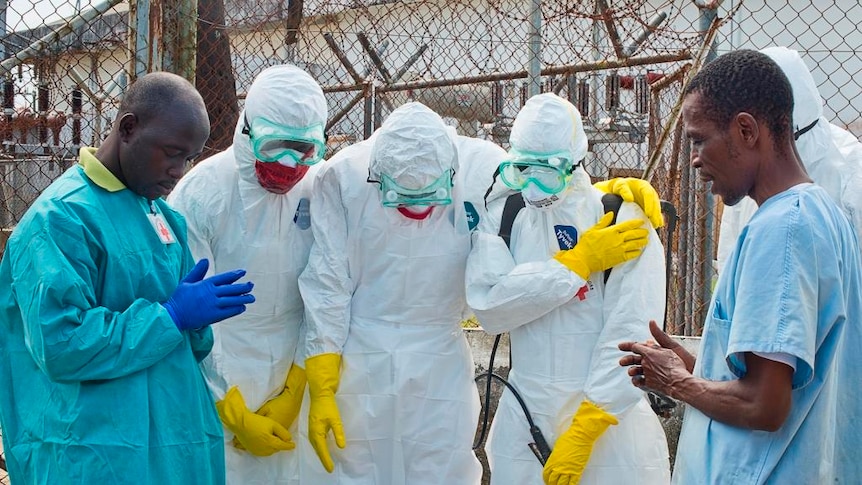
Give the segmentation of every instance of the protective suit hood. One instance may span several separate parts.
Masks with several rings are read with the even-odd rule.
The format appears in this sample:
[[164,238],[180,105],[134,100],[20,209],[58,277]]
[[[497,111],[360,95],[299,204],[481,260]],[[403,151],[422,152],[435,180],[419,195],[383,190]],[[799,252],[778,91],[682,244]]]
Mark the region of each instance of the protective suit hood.
[[238,170],[242,181],[254,185],[263,190],[258,183],[255,173],[255,157],[248,134],[243,133],[246,123],[260,117],[274,123],[291,127],[304,127],[319,123],[325,124],[328,116],[326,99],[319,84],[305,71],[293,65],[276,65],[266,69],[257,76],[247,94],[244,108],[240,114],[235,131],[233,145]]
[[798,52],[782,46],[766,48],[760,51],[776,62],[788,78],[792,88],[794,103],[792,118],[793,131],[795,132],[806,127],[822,116],[823,112],[823,103],[814,79]]
[[375,134],[371,154],[369,168],[372,179],[379,180],[381,175],[385,174],[401,186],[410,189],[420,189],[433,183],[443,174],[451,169],[458,170],[458,157],[451,133],[439,115],[421,103],[411,102],[399,107],[388,116],[381,127]]
[[539,153],[551,153],[566,150],[571,151],[575,163],[583,159],[587,153],[588,141],[580,113],[571,103],[552,93],[543,93],[530,98],[518,113],[513,123],[510,138],[511,147],[518,150]]
[[[580,114],[571,103],[552,93],[544,93],[531,97],[517,115],[513,123],[510,139],[512,150],[539,154],[566,151],[572,152],[572,164],[578,164],[586,155],[588,142]],[[529,184],[522,193],[529,207],[546,210],[559,205],[571,191],[567,188],[556,194],[547,194],[533,184]],[[572,167],[559,167],[569,171]]]
[[775,61],[789,79],[792,88],[794,103],[792,126],[795,133],[804,130],[794,142],[803,165],[808,173],[816,183],[824,188],[836,202],[841,200],[842,176],[845,172],[845,161],[839,150],[833,141],[829,122],[823,115],[823,103],[814,79],[798,52],[784,47],[770,47],[760,51]]

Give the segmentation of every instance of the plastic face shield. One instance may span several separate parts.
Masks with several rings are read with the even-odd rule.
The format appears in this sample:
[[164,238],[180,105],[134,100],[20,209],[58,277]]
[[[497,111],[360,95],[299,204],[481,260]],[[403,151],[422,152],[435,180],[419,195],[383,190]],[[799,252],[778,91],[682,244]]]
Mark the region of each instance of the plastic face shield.
[[382,205],[387,207],[451,205],[454,169],[450,169],[430,185],[420,189],[408,189],[400,186],[392,179],[383,173],[379,181],[373,180],[369,175],[368,182],[379,184],[382,194]]
[[531,182],[547,193],[554,194],[558,193],[564,189],[569,181],[576,164],[570,152],[560,152],[548,154],[536,154],[512,150],[510,157],[499,165],[499,172],[501,180],[511,189],[521,191]]
[[320,161],[325,153],[325,141],[324,128],[322,124],[315,124],[307,127],[293,128],[273,123],[263,118],[255,118],[250,124],[246,119],[245,133],[249,136],[255,156],[260,162],[278,162],[286,166],[305,165],[312,165]]

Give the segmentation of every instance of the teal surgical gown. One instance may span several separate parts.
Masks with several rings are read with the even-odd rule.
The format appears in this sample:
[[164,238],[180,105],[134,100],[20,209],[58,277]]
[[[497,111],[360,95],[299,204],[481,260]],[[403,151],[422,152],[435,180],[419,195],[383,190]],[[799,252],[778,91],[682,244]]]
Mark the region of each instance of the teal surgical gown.
[[715,421],[690,406],[686,410],[673,477],[676,484],[857,484],[862,435],[859,431],[859,370],[857,345],[862,323],[862,287],[860,281],[860,253],[855,234],[848,221],[822,188],[804,183],[770,198],[759,208],[741,234],[721,275],[708,314],[694,374],[713,381],[728,381],[746,376],[745,352],[782,353],[796,358],[790,414],[776,432],[742,429]]
[[[9,241],[0,268],[0,416],[6,460],[12,484],[215,484],[224,482],[224,457],[221,424],[197,364],[212,348],[212,331],[179,332],[163,305],[192,264],[184,220],[161,200],[150,202],[123,187],[89,152],[82,152],[82,164],[70,168],[40,196],[20,222]],[[173,233],[175,243],[163,244],[148,219],[151,212],[160,213]]]

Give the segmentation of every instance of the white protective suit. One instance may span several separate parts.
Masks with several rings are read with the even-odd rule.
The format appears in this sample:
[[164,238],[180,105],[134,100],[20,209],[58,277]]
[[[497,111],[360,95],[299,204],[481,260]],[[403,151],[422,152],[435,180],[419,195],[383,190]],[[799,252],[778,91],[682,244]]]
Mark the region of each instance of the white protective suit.
[[833,124],[829,124],[833,141],[844,158],[844,162],[842,177],[843,182],[841,202],[844,210],[848,215],[853,226],[858,240],[862,242],[862,190],[859,189],[862,185],[862,144],[856,136],[850,132]]
[[[315,240],[308,266],[299,281],[306,307],[309,357],[325,353],[342,354],[341,382],[335,396],[344,426],[347,447],[339,450],[330,436],[327,442],[335,464],[334,474],[327,474],[306,442],[307,410],[300,419],[301,444],[309,449],[302,463],[302,484],[470,485],[479,483],[482,469],[471,448],[480,409],[473,362],[460,322],[468,313],[463,282],[471,230],[477,223],[484,190],[490,185],[494,167],[506,154],[493,143],[456,135],[434,112],[417,102],[396,108],[369,140],[348,147],[329,160],[316,177],[312,206]],[[382,169],[391,177],[412,174],[428,183],[452,167],[455,171],[451,205],[436,206],[428,218],[416,221],[381,205],[381,190],[366,178],[378,180]]]
[[[283,390],[286,376],[294,361],[304,367],[304,356],[300,351],[303,305],[296,280],[306,264],[312,241],[309,216],[309,191],[316,165],[287,194],[274,194],[262,188],[255,175],[255,158],[248,135],[242,133],[246,117],[250,120],[260,117],[289,126],[304,126],[327,121],[327,106],[322,90],[310,75],[296,67],[283,65],[268,68],[258,76],[250,89],[230,148],[200,163],[184,176],[169,197],[169,202],[187,218],[189,230],[189,244],[195,258],[210,258],[210,274],[238,267],[247,269],[246,279],[254,283],[256,302],[243,314],[213,326],[215,341],[212,352],[202,363],[203,372],[216,400],[222,399],[231,386],[237,385],[252,413]],[[232,446],[233,434],[225,428],[227,484],[298,484],[298,460],[296,451],[279,452],[268,457],[258,457]]]
[[[806,170],[814,182],[823,187],[832,198],[850,217],[858,236],[862,236],[862,193],[858,189],[862,180],[862,146],[856,137],[845,130],[830,123],[823,115],[823,102],[813,77],[797,51],[782,47],[770,47],[761,51],[778,64],[790,81],[794,95],[793,126],[794,133],[816,123],[795,141],[799,156]],[[724,207],[721,220],[718,250],[718,270],[722,270],[742,231],[757,208],[757,204],[748,196],[735,205]]]
[[[508,381],[517,389],[550,446],[570,427],[574,413],[585,398],[619,419],[619,424],[608,428],[596,442],[582,477],[580,485],[637,484],[662,484],[670,482],[668,451],[664,431],[642,391],[632,386],[627,371],[617,364],[622,354],[616,346],[620,341],[643,341],[649,338],[648,320],[662,322],[665,302],[665,275],[662,245],[654,229],[650,229],[649,241],[641,256],[614,267],[606,283],[602,272],[592,274],[588,282],[552,258],[559,250],[573,247],[578,235],[567,241],[565,235],[582,234],[603,217],[602,192],[594,188],[582,167],[576,169],[559,202],[548,209],[536,209],[529,204],[517,214],[511,231],[511,251],[498,234],[505,196],[489,200],[489,215],[481,220],[467,264],[467,299],[484,329],[493,334],[510,331],[511,365]],[[486,447],[493,484],[543,485],[541,464],[526,445],[533,441],[523,412],[512,393],[506,389],[499,404]],[[514,120],[511,136],[512,149],[544,153],[558,151],[568,143],[576,161],[582,159],[587,149],[576,141],[586,139],[578,112],[559,97],[550,94],[532,97]],[[643,219],[645,227],[651,227],[641,209],[632,203],[622,203],[617,220]]]

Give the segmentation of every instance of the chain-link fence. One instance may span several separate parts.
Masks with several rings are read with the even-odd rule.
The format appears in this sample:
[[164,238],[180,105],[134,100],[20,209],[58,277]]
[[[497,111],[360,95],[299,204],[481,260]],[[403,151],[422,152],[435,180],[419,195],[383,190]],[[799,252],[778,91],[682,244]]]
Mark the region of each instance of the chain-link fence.
[[675,120],[684,77],[717,54],[734,49],[784,45],[800,51],[820,88],[829,121],[862,135],[861,54],[855,50],[862,44],[862,6],[856,0],[790,1],[597,0],[593,1],[489,0],[180,0],[84,1],[7,0],[0,2],[0,18],[5,32],[0,47],[3,111],[0,121],[0,246],[37,194],[74,162],[79,146],[98,144],[110,129],[124,86],[146,71],[164,69],[193,77],[208,106],[213,126],[207,154],[230,145],[244,96],[255,75],[267,66],[290,61],[309,71],[324,87],[331,111],[327,127],[329,153],[369,136],[391,110],[409,100],[420,100],[444,116],[461,134],[489,139],[506,147],[513,117],[531,93],[553,91],[571,100],[582,111],[591,145],[585,168],[596,180],[616,176],[647,176],[680,217],[671,245],[667,327],[676,334],[699,335],[713,280],[720,204],[690,170],[688,143]]

